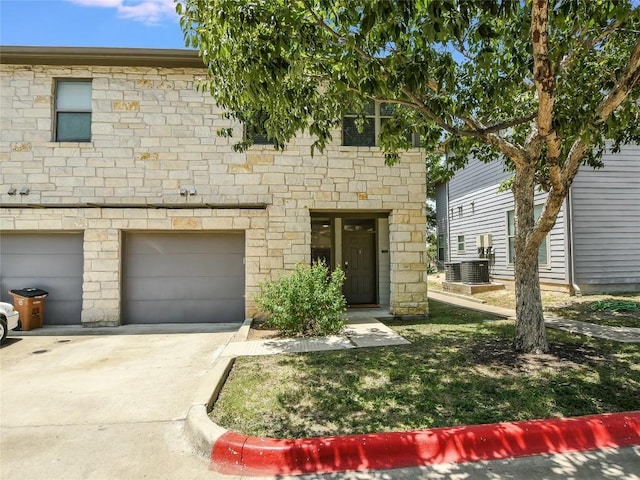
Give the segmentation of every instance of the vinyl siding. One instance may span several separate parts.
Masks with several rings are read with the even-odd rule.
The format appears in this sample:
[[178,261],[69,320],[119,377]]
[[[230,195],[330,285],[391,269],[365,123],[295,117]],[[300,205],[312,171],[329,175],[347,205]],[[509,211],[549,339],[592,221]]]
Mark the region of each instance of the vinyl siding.
[[[511,192],[498,193],[498,183],[457,198],[450,197],[448,210],[449,216],[448,220],[449,224],[451,261],[456,262],[478,258],[476,239],[477,235],[490,233],[492,237],[494,259],[490,267],[490,273],[496,278],[513,279],[514,272],[512,265],[508,265],[507,258],[507,211],[515,209]],[[564,207],[559,214],[555,225],[547,237],[549,265],[540,267],[540,278],[542,282],[566,284],[567,280],[565,261],[564,222]],[[460,234],[465,236],[465,253],[458,253],[457,246],[457,238]],[[540,193],[536,195],[535,203],[540,205],[544,202],[546,194]]]
[[574,180],[571,192],[573,223],[575,281],[584,293],[590,293],[640,289],[640,145],[627,145],[617,154],[605,154],[603,158],[605,166],[597,171],[583,166]]
[[504,171],[504,166],[502,162],[498,161],[487,163],[480,162],[479,160],[471,159],[465,168],[457,172],[453,179],[449,183],[449,198],[459,198],[469,193],[483,189],[487,187],[499,185],[502,181],[511,177],[513,173]]

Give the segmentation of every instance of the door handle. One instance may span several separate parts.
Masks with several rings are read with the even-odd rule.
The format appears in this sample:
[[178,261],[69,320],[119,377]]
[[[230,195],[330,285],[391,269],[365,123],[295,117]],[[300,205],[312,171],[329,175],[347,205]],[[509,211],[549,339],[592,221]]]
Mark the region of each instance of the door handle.
[[344,270],[347,271],[349,267],[349,263],[350,262],[346,261],[344,263]]

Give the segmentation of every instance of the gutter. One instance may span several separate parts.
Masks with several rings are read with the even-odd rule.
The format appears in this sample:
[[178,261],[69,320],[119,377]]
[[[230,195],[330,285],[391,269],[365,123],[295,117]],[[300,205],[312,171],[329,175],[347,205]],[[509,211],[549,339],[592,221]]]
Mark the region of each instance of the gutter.
[[197,50],[189,49],[120,48],[104,47],[69,47],[29,46],[9,46],[1,45],[0,50],[0,64],[33,65],[50,65],[73,66],[77,65],[106,66],[123,66],[173,68],[190,68],[205,69],[205,65]]

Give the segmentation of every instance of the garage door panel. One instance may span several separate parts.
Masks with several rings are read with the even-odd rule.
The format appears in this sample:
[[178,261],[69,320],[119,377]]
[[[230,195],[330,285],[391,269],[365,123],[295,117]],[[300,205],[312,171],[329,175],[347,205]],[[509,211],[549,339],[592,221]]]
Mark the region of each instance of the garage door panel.
[[194,300],[210,298],[225,299],[237,298],[243,294],[243,291],[238,291],[237,286],[242,282],[242,278],[228,276],[224,282],[218,282],[213,289],[210,280],[208,277],[179,277],[147,278],[140,278],[136,282],[132,282],[130,287],[127,292],[127,298],[130,300],[143,300],[151,298],[160,298],[177,301],[184,300]]
[[126,234],[125,242],[122,320],[127,323],[182,323],[240,322],[244,320],[244,236],[243,232],[190,233],[135,232]]
[[55,233],[51,234],[43,233],[22,234],[16,233],[8,233],[1,236],[0,245],[3,251],[18,252],[31,255],[46,254],[65,254],[78,255],[78,247],[82,248],[82,238],[81,234],[75,233],[70,234],[62,233]]
[[139,254],[145,255],[168,254],[181,254],[185,252],[184,245],[188,244],[190,254],[202,253],[206,254],[215,253],[223,254],[232,253],[238,253],[239,249],[244,249],[244,236],[236,232],[218,232],[210,235],[206,234],[160,233],[136,233],[127,237],[127,252],[132,255]]
[[169,272],[174,276],[209,276],[244,275],[244,267],[241,254],[195,254],[191,253],[187,255],[183,254],[162,254],[161,262],[156,261],[155,256],[143,255],[132,255],[129,259],[128,268],[128,277],[164,276]]
[[25,271],[32,272],[37,272],[39,277],[46,277],[57,278],[66,271],[82,272],[83,262],[82,257],[77,254],[74,255],[53,253],[55,254],[8,254],[2,256],[3,265],[8,271],[17,272]]
[[83,241],[82,234],[52,233],[4,233],[0,238],[0,285],[3,301],[13,302],[13,298],[8,294],[8,290],[32,287],[43,289],[49,293],[45,305],[44,325],[64,325],[81,323],[83,272]]
[[224,323],[228,322],[235,323],[235,319],[244,317],[244,308],[234,300],[192,300],[182,304],[180,308],[175,308],[175,301],[169,300],[156,300],[152,301],[135,301],[127,303],[127,309],[124,313],[127,318],[138,316],[144,311],[144,318],[148,319],[147,323]]

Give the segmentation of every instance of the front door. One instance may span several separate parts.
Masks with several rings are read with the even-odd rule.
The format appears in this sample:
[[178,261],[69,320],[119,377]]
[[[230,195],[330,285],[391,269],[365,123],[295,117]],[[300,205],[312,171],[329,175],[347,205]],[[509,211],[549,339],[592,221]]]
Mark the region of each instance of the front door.
[[375,219],[345,219],[342,242],[343,246],[343,269],[345,270],[346,278],[343,289],[343,293],[349,305],[377,304],[376,279],[376,248]]

